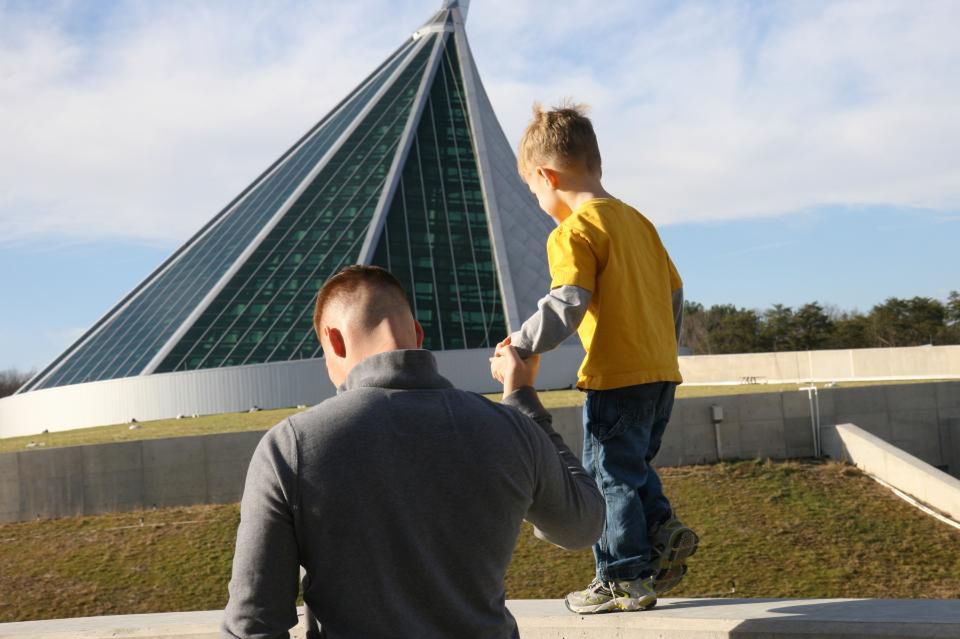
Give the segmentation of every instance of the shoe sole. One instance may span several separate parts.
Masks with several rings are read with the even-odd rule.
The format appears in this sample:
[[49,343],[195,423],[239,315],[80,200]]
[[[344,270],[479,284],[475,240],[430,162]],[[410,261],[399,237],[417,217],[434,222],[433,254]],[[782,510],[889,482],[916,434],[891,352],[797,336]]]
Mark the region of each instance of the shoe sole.
[[599,614],[615,612],[631,612],[648,610],[656,607],[657,601],[655,597],[651,597],[639,599],[624,597],[610,599],[600,604],[576,607],[571,605],[568,600],[564,600],[565,606],[572,612],[583,615],[590,614]]
[[687,571],[686,560],[695,554],[699,543],[699,538],[692,529],[682,526],[672,532],[665,549],[665,555],[661,555],[659,571],[655,578],[654,588],[658,595],[662,594],[676,587],[684,577]]
[[667,553],[667,557],[661,557],[661,563],[665,560],[671,565],[684,561],[695,554],[699,543],[699,538],[692,529],[685,527],[680,527],[673,531],[668,541],[666,549]]
[[682,580],[687,572],[687,568],[686,564],[681,564],[661,571],[655,579],[654,588],[658,596],[663,594],[675,588]]

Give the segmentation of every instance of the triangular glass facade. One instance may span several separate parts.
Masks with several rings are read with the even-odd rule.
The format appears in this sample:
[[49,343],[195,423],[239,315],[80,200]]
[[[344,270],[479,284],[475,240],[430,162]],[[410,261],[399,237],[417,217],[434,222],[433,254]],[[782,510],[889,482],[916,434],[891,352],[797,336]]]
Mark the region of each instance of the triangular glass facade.
[[[449,2],[292,148],[72,346],[18,392],[132,376],[308,359],[322,356],[312,326],[313,301],[322,282],[346,264],[371,263],[389,268],[409,290],[416,315],[425,330],[425,347],[434,350],[489,348],[506,334],[514,316],[531,308],[548,283],[543,253],[516,246],[517,241],[542,243],[549,229],[515,171],[515,160],[479,82],[463,31],[462,12],[457,2]],[[515,261],[518,277],[503,267]]]
[[157,369],[157,373],[319,357],[319,346],[312,328],[312,303],[321,284],[341,267],[355,263],[415,97],[420,86],[431,47],[424,46],[331,159]]
[[411,295],[416,315],[425,331],[424,347],[430,349],[460,349],[492,346],[507,334],[477,163],[474,152],[455,44],[451,37],[447,42],[378,245],[373,263],[385,267],[397,276]]

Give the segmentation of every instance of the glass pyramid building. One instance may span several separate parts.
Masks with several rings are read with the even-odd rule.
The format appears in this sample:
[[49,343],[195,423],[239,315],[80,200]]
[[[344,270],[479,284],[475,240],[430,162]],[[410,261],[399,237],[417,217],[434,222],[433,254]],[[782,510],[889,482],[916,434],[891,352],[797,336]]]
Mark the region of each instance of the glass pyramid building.
[[313,300],[323,281],[347,264],[375,264],[390,269],[408,289],[415,312],[425,331],[425,347],[435,351],[489,349],[532,312],[549,283],[543,245],[552,225],[516,174],[515,157],[493,111],[476,70],[464,30],[465,2],[450,0],[303,137],[59,357],[26,384],[18,393],[131,377],[313,359],[323,356],[312,328]]

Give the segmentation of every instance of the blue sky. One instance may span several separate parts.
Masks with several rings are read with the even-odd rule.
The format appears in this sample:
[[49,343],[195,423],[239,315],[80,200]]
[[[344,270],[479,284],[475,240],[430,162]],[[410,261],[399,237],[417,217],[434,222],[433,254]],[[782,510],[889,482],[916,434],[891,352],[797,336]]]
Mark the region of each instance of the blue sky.
[[[866,309],[888,297],[922,295],[942,298],[960,287],[960,117],[960,48],[953,27],[960,22],[960,3],[945,1],[660,2],[648,1],[570,2],[473,0],[467,24],[475,59],[508,137],[516,142],[535,99],[550,103],[568,95],[590,104],[604,156],[605,186],[655,220],[684,277],[690,299],[762,308],[774,303],[796,305],[815,300],[844,309]],[[0,267],[13,276],[0,284],[0,367],[37,368],[55,356],[301,135],[439,6],[439,0],[147,2],[0,1]]]

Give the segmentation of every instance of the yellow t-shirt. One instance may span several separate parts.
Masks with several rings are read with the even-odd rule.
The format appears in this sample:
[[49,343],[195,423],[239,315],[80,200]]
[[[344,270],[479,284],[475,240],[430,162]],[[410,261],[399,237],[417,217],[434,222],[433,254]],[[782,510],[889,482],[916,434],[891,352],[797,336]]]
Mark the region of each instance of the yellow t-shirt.
[[617,199],[601,198],[585,202],[551,232],[546,243],[553,288],[571,284],[592,291],[592,296],[586,314],[577,331],[587,353],[578,372],[578,388],[602,390],[661,381],[682,382],[678,362],[671,292],[682,287],[682,282],[652,223],[636,210]]

